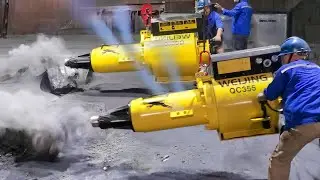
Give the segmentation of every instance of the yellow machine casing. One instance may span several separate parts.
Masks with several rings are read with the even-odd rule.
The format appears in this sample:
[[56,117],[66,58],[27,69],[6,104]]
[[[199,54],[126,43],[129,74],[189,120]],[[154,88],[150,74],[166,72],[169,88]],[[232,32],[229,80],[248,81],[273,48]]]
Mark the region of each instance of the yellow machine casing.
[[176,128],[181,127],[199,125],[208,123],[208,119],[204,115],[209,111],[203,101],[201,101],[200,92],[197,90],[190,90],[187,91],[172,93],[166,95],[158,96],[146,99],[141,98],[133,100],[130,104],[130,111],[132,123],[135,131],[140,132],[158,131],[159,130]]
[[139,70],[135,64],[135,61],[139,61],[138,62],[143,60],[140,44],[129,44],[127,45],[104,45],[100,47],[98,47],[92,50],[90,55],[91,59],[91,66],[93,71],[96,72],[100,73],[115,72],[120,72],[135,71]]
[[[271,46],[264,49],[254,49],[239,51],[238,54],[233,53],[216,56],[218,58],[224,56],[223,61],[216,60],[213,64],[213,75],[216,79],[211,76],[197,76],[197,89],[166,94],[145,99],[141,98],[133,100],[129,105],[132,124],[134,131],[139,132],[148,132],[204,124],[207,129],[216,130],[219,132],[221,140],[243,137],[255,136],[259,135],[277,133],[278,131],[278,112],[273,111],[257,101],[257,95],[267,87],[273,79],[273,73],[281,64],[279,61],[273,62],[270,59],[275,57],[280,50],[280,46]],[[264,67],[265,61],[271,62],[271,67]],[[279,105],[279,101],[274,101],[272,105]],[[234,57],[247,55],[249,57],[234,58]],[[258,58],[262,58],[262,62],[259,64]],[[262,107],[266,108],[265,112]]]
[[[136,44],[103,46],[93,49],[91,53],[91,65],[94,72],[104,73],[111,72],[120,72],[135,71],[139,70],[139,66],[135,65],[136,61],[150,69],[157,82],[167,82],[171,81],[169,77],[173,75],[167,70],[171,68],[179,77],[181,81],[194,81],[195,77],[194,74],[198,71],[200,58],[200,52],[202,52],[204,47],[203,43],[199,43],[195,33],[176,34],[159,36],[154,36],[146,31],[141,31],[141,40],[140,44]],[[203,53],[202,56],[204,63],[208,63],[210,53]],[[206,50],[210,50],[208,41],[205,45]]]
[[[187,33],[183,34],[177,34],[158,36],[151,36],[150,40],[144,42],[144,56],[145,62],[151,70],[157,82],[167,82],[174,81],[169,78],[176,75],[180,76],[180,81],[195,81],[195,73],[199,70],[200,53],[204,47],[199,45],[197,37],[195,33]],[[203,56],[207,56],[202,59],[208,59],[210,54],[204,52]],[[209,43],[205,43],[207,44],[206,49],[209,50]]]
[[91,67],[94,72],[102,73],[119,72],[136,71],[143,67],[148,68],[154,77],[156,82],[163,83],[177,81],[169,78],[171,77],[179,77],[178,81],[195,81],[195,74],[199,68],[200,55],[202,63],[209,63],[210,56],[209,43],[208,41],[203,41],[198,39],[198,31],[201,31],[199,23],[202,21],[198,18],[192,18],[188,20],[176,20],[152,23],[152,31],[148,30],[144,30],[140,31],[140,43],[123,45],[103,45],[92,50],[90,54]]
[[[205,124],[207,129],[219,131],[221,140],[259,135],[277,133],[278,113],[268,110],[267,112],[270,119],[271,128],[265,129],[262,124],[264,120],[261,106],[257,100],[257,94],[263,90],[273,80],[271,72],[254,76],[245,76],[238,79],[244,83],[243,79],[255,78],[259,79],[254,83],[232,85],[222,87],[219,82],[214,81],[210,84],[205,83],[198,89],[168,94],[145,99],[141,98],[131,101],[130,106],[130,111],[133,128],[136,132],[146,132]],[[235,79],[227,79],[229,82]],[[200,79],[198,83],[203,83]]]
[[[266,129],[262,127],[262,121],[264,120],[261,108],[261,104],[257,101],[257,97],[258,93],[263,91],[273,79],[272,73],[265,73],[248,76],[244,76],[236,78],[224,79],[220,81],[216,81],[214,84],[214,91],[217,107],[218,116],[217,119],[222,120],[218,123],[219,128],[218,131],[221,135],[221,139],[228,139],[238,137],[243,137],[263,134],[276,133],[278,129],[274,128]],[[268,114],[271,120],[271,127],[277,127],[278,113],[269,110]],[[209,129],[215,129],[215,126],[211,126],[209,123],[207,127]]]

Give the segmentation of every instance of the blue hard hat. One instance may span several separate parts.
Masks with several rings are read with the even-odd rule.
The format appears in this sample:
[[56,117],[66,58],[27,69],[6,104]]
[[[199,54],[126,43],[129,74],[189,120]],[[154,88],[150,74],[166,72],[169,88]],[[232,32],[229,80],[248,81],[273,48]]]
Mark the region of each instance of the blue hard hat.
[[208,5],[212,2],[209,0],[198,0],[197,5],[198,8],[203,8],[203,7]]
[[311,49],[306,41],[298,37],[294,36],[285,40],[285,41],[281,46],[281,51],[279,55],[277,56],[283,56],[288,54],[297,53],[307,53],[311,52]]

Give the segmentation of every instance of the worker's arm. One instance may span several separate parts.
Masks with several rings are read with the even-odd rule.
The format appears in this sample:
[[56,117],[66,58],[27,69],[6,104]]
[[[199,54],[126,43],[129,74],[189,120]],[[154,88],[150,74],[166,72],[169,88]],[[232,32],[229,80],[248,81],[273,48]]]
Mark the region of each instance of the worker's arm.
[[223,23],[220,16],[218,15],[220,14],[215,13],[215,21],[217,30],[217,34],[216,34],[214,39],[218,41],[221,41],[222,40],[223,28]]
[[222,8],[222,14],[230,17],[233,17],[237,15],[241,12],[241,7],[238,3],[232,10],[228,10],[224,8]]
[[264,96],[265,94],[266,99],[271,101],[274,100],[280,96],[281,96],[285,89],[289,81],[289,78],[287,73],[285,72],[283,73],[279,70],[278,70],[273,80],[269,85],[264,91]]
[[222,37],[223,31],[223,29],[222,28],[218,28],[216,36],[221,37]]

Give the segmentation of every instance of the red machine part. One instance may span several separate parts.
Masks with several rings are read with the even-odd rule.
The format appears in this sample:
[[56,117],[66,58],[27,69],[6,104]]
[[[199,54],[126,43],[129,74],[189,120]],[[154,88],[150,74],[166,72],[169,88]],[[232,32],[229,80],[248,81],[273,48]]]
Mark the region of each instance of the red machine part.
[[152,10],[152,5],[148,3],[147,4],[143,4],[141,8],[141,17],[145,26],[148,27],[151,25],[151,20],[153,9]]
[[[205,74],[206,75],[208,75],[208,67],[209,67],[211,63],[210,52],[208,51],[202,51],[201,53],[200,51],[199,67],[200,65],[199,70],[199,72],[201,72]],[[203,63],[203,55],[204,53],[208,54],[208,61],[207,63]]]

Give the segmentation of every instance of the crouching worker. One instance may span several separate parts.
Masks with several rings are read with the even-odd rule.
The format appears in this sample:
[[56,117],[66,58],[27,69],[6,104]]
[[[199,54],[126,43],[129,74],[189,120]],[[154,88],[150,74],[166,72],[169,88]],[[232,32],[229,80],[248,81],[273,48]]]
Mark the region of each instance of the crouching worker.
[[283,110],[285,118],[285,124],[284,131],[280,136],[279,142],[274,151],[270,159],[268,179],[271,180],[288,180],[290,172],[291,162],[300,150],[307,144],[317,138],[320,138],[320,67],[317,65],[307,60],[309,54],[311,50],[308,44],[304,40],[297,37],[289,37],[281,46],[281,52],[279,55],[283,65],[275,74],[274,79],[264,91],[258,95],[259,101],[274,100],[280,96],[283,98]]
[[205,39],[209,40],[210,44],[210,50],[212,54],[221,53],[225,52],[224,51],[223,46],[223,24],[221,18],[219,14],[215,12],[216,8],[214,8],[214,4],[212,4],[208,1],[207,3],[202,0],[198,0],[198,8],[201,9],[203,8],[204,12],[204,39]]

